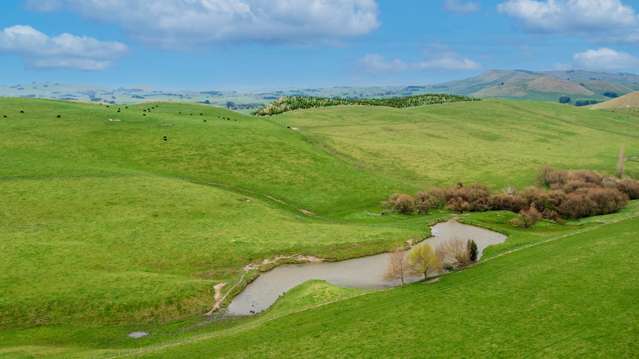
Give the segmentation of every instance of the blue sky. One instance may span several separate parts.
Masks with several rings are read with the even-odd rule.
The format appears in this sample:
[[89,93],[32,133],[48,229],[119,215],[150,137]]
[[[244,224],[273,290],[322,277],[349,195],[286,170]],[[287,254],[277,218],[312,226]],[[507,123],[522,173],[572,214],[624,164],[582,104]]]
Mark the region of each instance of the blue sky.
[[43,81],[114,86],[144,86],[179,89],[255,89],[297,87],[427,84],[468,77],[490,69],[526,69],[533,70],[578,69],[639,72],[639,1],[605,0],[508,0],[486,1],[453,0],[84,0],[9,0],[0,3],[0,76],[2,84]]

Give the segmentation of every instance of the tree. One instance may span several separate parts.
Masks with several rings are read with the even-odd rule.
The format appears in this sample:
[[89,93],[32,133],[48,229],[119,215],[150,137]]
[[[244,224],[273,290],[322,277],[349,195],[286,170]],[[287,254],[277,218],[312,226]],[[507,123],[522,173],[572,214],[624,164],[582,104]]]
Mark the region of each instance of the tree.
[[512,224],[518,227],[525,228],[529,228],[533,226],[540,220],[544,217],[542,215],[539,211],[533,204],[527,209],[521,210],[519,216],[511,221]]
[[570,103],[571,102],[571,98],[567,96],[561,96],[559,99],[559,103],[564,104]]
[[617,177],[619,178],[623,178],[625,170],[625,149],[623,145],[621,145],[620,150],[618,155],[617,172]]
[[408,255],[408,262],[413,272],[425,275],[424,276],[424,280],[428,278],[428,274],[441,269],[441,262],[432,247],[429,244],[423,243],[412,248]]
[[465,267],[470,263],[470,259],[467,245],[465,241],[460,239],[450,239],[445,241],[438,246],[436,250],[439,262],[446,268],[452,269]]
[[406,258],[406,253],[402,249],[398,249],[389,254],[389,260],[387,269],[384,277],[388,280],[395,280],[399,279],[402,286],[405,284],[405,276],[408,271],[408,264]]
[[476,262],[478,258],[478,247],[475,241],[470,239],[467,243],[469,260],[472,262]]

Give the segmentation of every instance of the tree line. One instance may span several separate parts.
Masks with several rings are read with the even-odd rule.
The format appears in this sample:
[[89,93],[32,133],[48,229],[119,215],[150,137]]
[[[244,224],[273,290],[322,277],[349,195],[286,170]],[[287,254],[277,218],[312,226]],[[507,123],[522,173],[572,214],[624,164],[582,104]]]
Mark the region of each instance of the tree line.
[[282,97],[272,103],[268,104],[253,113],[258,116],[269,116],[295,110],[344,105],[384,106],[399,108],[413,107],[427,105],[467,101],[479,101],[479,99],[465,96],[442,94],[424,94],[415,96],[380,98],[372,98],[366,99],[356,98],[340,98],[336,97],[332,98],[323,97],[301,96],[288,96]]

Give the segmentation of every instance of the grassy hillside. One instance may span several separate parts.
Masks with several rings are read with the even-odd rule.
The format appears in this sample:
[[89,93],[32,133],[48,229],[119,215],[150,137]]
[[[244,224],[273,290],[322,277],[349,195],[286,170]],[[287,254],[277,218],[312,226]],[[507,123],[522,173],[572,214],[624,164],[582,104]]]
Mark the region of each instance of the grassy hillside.
[[330,258],[341,258],[383,251],[408,239],[425,235],[424,225],[417,219],[370,216],[364,210],[358,220],[325,219],[342,211],[361,213],[361,208],[375,208],[383,193],[401,185],[376,177],[316,148],[302,137],[275,124],[227,112],[195,106],[163,105],[144,116],[143,107],[113,108],[43,101],[1,100],[0,112],[9,116],[0,122],[1,131],[8,135],[0,145],[2,157],[0,186],[5,207],[0,218],[0,285],[4,294],[0,301],[0,325],[5,328],[66,323],[123,323],[173,319],[200,313],[212,305],[211,287],[216,282],[237,278],[245,264],[274,256],[301,253]]
[[639,92],[635,92],[601,103],[592,106],[591,108],[596,109],[629,109],[627,108],[634,109],[639,108]]
[[635,357],[639,350],[636,338],[639,333],[639,309],[635,304],[639,281],[633,273],[638,269],[632,253],[639,249],[636,238],[639,221],[636,217],[611,224],[602,224],[584,229],[579,233],[490,260],[474,268],[445,277],[433,284],[417,284],[399,289],[362,295],[349,299],[293,314],[244,330],[220,332],[161,348],[151,347],[133,352],[135,357],[153,358],[234,357],[286,357],[294,354],[298,357],[351,357],[370,356],[425,357]]
[[[279,323],[279,316],[201,325],[197,317],[212,306],[211,286],[222,281],[232,283],[240,276],[244,265],[278,255],[305,254],[337,259],[386,251],[411,238],[427,236],[426,221],[449,214],[435,212],[429,217],[379,216],[380,202],[393,191],[409,192],[436,185],[480,181],[496,188],[531,185],[536,171],[543,163],[566,168],[586,168],[613,172],[619,146],[624,143],[629,156],[637,155],[639,117],[631,112],[606,112],[531,102],[489,101],[435,105],[408,109],[350,106],[302,111],[261,119],[203,106],[159,103],[124,107],[35,100],[0,99],[0,156],[0,192],[5,205],[0,214],[0,354],[97,355],[93,350],[142,346],[230,329],[226,334],[260,326],[262,322]],[[501,250],[535,242],[553,235],[574,231],[576,227],[542,224],[535,232],[517,231]],[[467,220],[501,228],[511,214],[488,213],[471,215]],[[327,295],[308,294],[314,304],[362,294],[322,289]],[[142,329],[153,332],[153,337],[136,343],[126,337],[127,332]],[[409,288],[369,297],[399,296],[417,290]],[[634,234],[631,221],[617,232],[621,237]],[[288,317],[292,305],[283,305],[281,315],[296,323],[297,314]],[[639,164],[628,162],[627,173],[639,175]],[[228,349],[245,340],[230,336]],[[266,347],[264,354],[277,353],[277,348]]]
[[[629,114],[592,111],[546,103],[484,100],[480,103],[460,103],[401,110],[381,108],[374,111],[360,107],[318,109],[299,113],[285,114],[275,120],[294,128],[325,146],[327,150],[386,177],[406,180],[424,187],[435,185],[448,185],[459,182],[482,182],[498,189],[510,186],[520,187],[533,184],[537,170],[546,164],[562,168],[584,168],[610,172],[614,170],[619,146],[623,144],[637,155],[639,140],[639,118]],[[639,175],[639,165],[631,162],[628,169],[630,174]]]

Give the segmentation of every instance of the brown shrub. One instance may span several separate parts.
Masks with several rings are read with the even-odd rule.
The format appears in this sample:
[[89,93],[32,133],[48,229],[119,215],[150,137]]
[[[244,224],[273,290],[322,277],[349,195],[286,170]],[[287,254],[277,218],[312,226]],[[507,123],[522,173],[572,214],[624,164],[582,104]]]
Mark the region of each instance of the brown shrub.
[[584,170],[576,171],[570,171],[556,170],[550,167],[545,167],[540,171],[539,178],[539,183],[554,190],[560,188],[572,181],[579,181],[585,183],[593,184],[600,186],[604,177],[597,172]]
[[451,239],[442,243],[437,247],[436,252],[440,262],[446,267],[455,268],[465,267],[471,263],[470,255],[466,241],[458,239]]
[[499,193],[492,196],[490,200],[491,209],[496,210],[505,210],[514,212],[518,212],[525,208],[529,205],[525,198],[520,195],[516,194],[503,193]]
[[535,206],[532,206],[527,209],[521,211],[518,217],[517,217],[510,222],[516,226],[524,228],[529,228],[535,225],[538,221],[542,219],[542,215]]
[[564,221],[556,210],[549,209],[545,209],[542,213],[542,217],[545,219],[553,221],[559,223],[563,223]]
[[455,197],[451,199],[450,199],[447,204],[447,209],[460,213],[471,211],[471,207],[470,203],[464,200],[460,197]]
[[580,181],[598,186],[601,186],[604,176],[594,171],[580,170],[582,171],[567,171],[569,180]]
[[492,210],[506,210],[521,214],[515,221],[517,225],[528,226],[530,221],[535,222],[543,218],[561,223],[563,218],[577,218],[612,213],[624,207],[629,199],[639,199],[639,181],[632,179],[620,180],[614,177],[602,175],[593,171],[561,171],[546,167],[540,171],[539,182],[551,190],[534,187],[528,188],[519,193],[510,191],[492,195],[486,186],[476,184],[466,187],[460,183],[455,187],[446,189],[436,188],[426,192],[419,192],[415,198],[410,196],[397,194],[390,197],[386,202],[387,207],[399,213],[410,214],[417,211],[421,214],[427,213],[430,209],[444,207],[456,212],[472,212]]
[[595,204],[595,207],[591,210],[591,215],[596,215],[607,214],[616,212],[625,207],[628,201],[628,196],[616,189],[600,188],[593,188],[585,192],[587,198]]
[[601,184],[598,184],[590,182],[586,182],[582,180],[581,180],[574,179],[570,180],[562,186],[562,190],[566,193],[570,193],[586,188],[596,188],[601,186]]
[[385,203],[385,207],[402,214],[413,214],[416,209],[415,200],[412,196],[405,194],[392,194],[389,198]]
[[430,198],[432,202],[431,204],[433,209],[434,208],[442,208],[446,205],[447,199],[447,190],[442,188],[434,188],[428,192]]
[[632,179],[624,179],[617,182],[615,187],[620,191],[626,194],[631,200],[639,199],[639,181]]
[[441,200],[438,193],[432,191],[428,192],[418,192],[415,198],[415,203],[418,213],[423,214],[427,214],[430,209],[437,208],[441,208],[444,203],[442,198]]
[[576,219],[591,216],[613,213],[621,209],[627,204],[628,196],[616,189],[606,188],[591,188],[587,189],[582,189],[573,193],[568,194],[566,200],[563,202],[558,211],[563,217]]
[[460,186],[449,189],[446,193],[446,200],[448,208],[457,212],[474,211],[486,211],[491,209],[491,194],[487,187],[479,184],[474,184],[468,187]]

